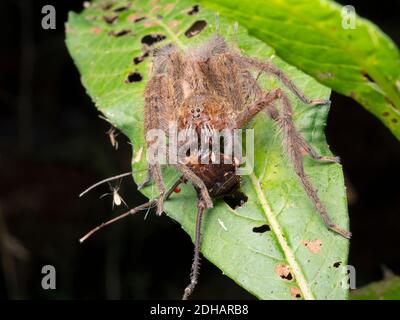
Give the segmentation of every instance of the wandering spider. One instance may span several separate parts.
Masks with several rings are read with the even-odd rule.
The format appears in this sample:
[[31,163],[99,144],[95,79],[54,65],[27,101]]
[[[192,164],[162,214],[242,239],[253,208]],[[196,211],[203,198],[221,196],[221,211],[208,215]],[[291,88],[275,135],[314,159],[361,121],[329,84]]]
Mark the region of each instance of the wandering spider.
[[[306,193],[320,215],[327,228],[346,238],[350,238],[351,233],[334,224],[319,197],[316,190],[305,173],[302,161],[303,155],[307,154],[315,160],[331,162],[340,162],[337,157],[319,155],[307,142],[296,129],[292,118],[293,110],[287,94],[280,88],[265,90],[261,88],[253,72],[272,74],[298,98],[304,103],[313,106],[328,104],[329,101],[320,99],[312,100],[305,96],[301,91],[287,76],[284,72],[271,63],[262,61],[248,56],[242,55],[235,45],[229,46],[222,36],[215,35],[200,45],[183,52],[173,45],[164,46],[155,53],[151,75],[145,90],[145,124],[146,142],[149,147],[155,142],[148,134],[153,130],[160,130],[168,136],[170,123],[176,123],[179,130],[195,133],[218,132],[244,128],[260,111],[264,111],[276,122],[282,133],[286,151],[297,175]],[[201,226],[204,210],[213,207],[213,200],[233,193],[239,188],[240,180],[238,173],[240,162],[235,159],[230,163],[224,163],[225,151],[221,150],[218,163],[199,161],[200,153],[186,153],[183,161],[167,164],[176,168],[183,176],[167,191],[163,181],[160,162],[149,162],[148,176],[142,187],[154,180],[160,192],[158,197],[98,227],[81,239],[81,242],[104,226],[142,209],[156,206],[158,216],[164,212],[164,203],[181,182],[190,182],[196,190],[198,195],[194,256],[189,285],[184,289],[183,300],[191,295],[198,280],[200,261]],[[200,144],[197,136],[189,134],[189,140],[197,146]]]
[[[152,74],[145,91],[145,132],[155,129],[162,129],[167,135],[169,122],[178,122],[178,129],[194,130],[198,132],[205,128],[221,131],[227,128],[231,130],[244,127],[263,109],[276,122],[283,132],[286,150],[303,187],[328,228],[346,238],[352,235],[332,222],[325,207],[320,200],[315,189],[306,175],[302,162],[303,155],[307,154],[317,161],[339,162],[337,157],[323,156],[318,154],[299,133],[295,127],[292,118],[293,110],[287,95],[280,87],[267,91],[262,89],[251,72],[253,70],[273,74],[303,102],[313,106],[330,103],[325,100],[312,100],[306,97],[294,83],[286,76],[284,72],[271,63],[265,63],[254,58],[242,55],[236,47],[229,47],[223,37],[217,35],[200,45],[183,52],[171,44],[160,49],[155,55]],[[195,250],[190,283],[184,291],[183,299],[188,298],[197,283],[199,268],[199,256],[201,223],[204,210],[213,206],[213,199],[223,196],[238,188],[240,180],[236,172],[239,163],[225,164],[199,164],[190,160],[186,164],[178,163],[173,166],[181,172],[185,180],[190,182],[198,192],[198,212],[196,224]],[[149,176],[144,185],[153,178],[159,189],[160,194],[157,203],[157,214],[164,212],[163,203],[169,193],[165,188],[159,163],[149,165]],[[275,102],[280,102],[280,107],[275,106]],[[147,139],[148,144],[153,142]]]

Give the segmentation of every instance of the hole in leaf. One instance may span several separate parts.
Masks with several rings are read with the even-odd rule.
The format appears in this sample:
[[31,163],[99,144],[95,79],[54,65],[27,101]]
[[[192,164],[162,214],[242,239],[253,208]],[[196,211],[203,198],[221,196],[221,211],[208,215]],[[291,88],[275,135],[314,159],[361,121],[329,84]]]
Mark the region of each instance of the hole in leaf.
[[143,55],[136,57],[133,59],[133,63],[136,65],[142,62],[145,58],[149,56],[149,52],[145,52]]
[[375,83],[375,82],[370,76],[367,72],[363,71],[361,71],[362,75],[369,81],[373,83]]
[[133,20],[134,23],[137,23],[146,19],[148,19],[144,16],[142,17],[140,17]]
[[294,287],[291,287],[290,290],[290,292],[292,296],[293,297],[297,299],[299,299],[303,296],[301,296],[301,292],[298,288]]
[[239,191],[237,191],[232,194],[224,197],[223,196],[223,200],[234,210],[241,206],[248,201],[248,197],[243,193]]
[[281,278],[288,281],[292,281],[293,280],[293,276],[292,276],[290,267],[288,265],[282,264],[278,264],[275,269],[275,271],[279,276]]
[[269,231],[270,231],[270,227],[266,224],[262,225],[258,227],[254,227],[252,230],[254,231],[252,232],[259,233],[263,233]]
[[129,9],[130,5],[129,3],[128,5],[119,7],[113,10],[115,12],[121,12],[126,10]]
[[165,37],[167,36],[160,34],[148,34],[150,35],[145,35],[141,40],[142,43],[147,45],[150,46],[167,38]]
[[103,20],[107,23],[110,24],[112,24],[117,20],[118,16],[114,15],[115,16],[103,16]]
[[191,27],[190,27],[186,30],[185,35],[189,38],[190,38],[198,34],[207,26],[207,22],[204,20],[199,20],[195,22],[194,22]]
[[187,11],[188,16],[189,15],[193,15],[197,14],[200,10],[200,9],[199,5],[195,5]]
[[121,30],[117,32],[113,31],[110,31],[108,34],[109,36],[120,37],[131,33],[131,30],[127,29],[123,29],[125,30]]
[[133,72],[129,74],[125,81],[127,83],[138,82],[142,80],[143,79],[142,75],[138,72]]

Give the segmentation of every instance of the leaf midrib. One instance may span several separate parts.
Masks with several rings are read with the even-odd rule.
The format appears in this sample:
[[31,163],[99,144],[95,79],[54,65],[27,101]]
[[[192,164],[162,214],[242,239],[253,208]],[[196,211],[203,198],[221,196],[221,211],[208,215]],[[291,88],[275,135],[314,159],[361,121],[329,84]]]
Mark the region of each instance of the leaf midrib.
[[307,300],[315,300],[315,298],[300,266],[298,263],[294,252],[287,241],[279,222],[276,218],[266,198],[265,197],[258,179],[253,172],[250,176],[253,186],[255,190],[261,206],[270,227],[277,239],[279,244],[294,275],[295,280],[299,286],[302,293],[303,298]]

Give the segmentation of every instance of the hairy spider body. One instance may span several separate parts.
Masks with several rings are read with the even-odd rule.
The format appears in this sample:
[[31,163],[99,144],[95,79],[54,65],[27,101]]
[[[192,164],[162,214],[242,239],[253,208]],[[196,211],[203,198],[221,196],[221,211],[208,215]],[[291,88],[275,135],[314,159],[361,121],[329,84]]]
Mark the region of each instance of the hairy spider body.
[[[232,130],[245,127],[260,111],[264,111],[276,121],[284,136],[284,145],[295,170],[304,189],[328,228],[347,238],[351,237],[350,233],[333,224],[315,189],[304,172],[302,161],[303,154],[309,154],[313,159],[334,162],[338,162],[338,158],[320,156],[306,141],[295,128],[292,118],[293,111],[287,94],[279,88],[266,91],[261,88],[251,71],[270,73],[274,75],[303,102],[312,106],[329,103],[324,100],[312,100],[306,97],[286,75],[273,64],[262,62],[254,58],[242,55],[236,47],[229,47],[221,36],[215,36],[200,45],[183,52],[171,44],[162,48],[155,54],[151,76],[145,91],[145,135],[152,129],[162,129],[168,136],[168,123],[174,122],[178,123],[178,128],[201,135],[205,132]],[[237,174],[239,163],[236,158],[231,164],[223,163],[224,154],[222,151],[220,164],[210,163],[198,163],[201,154],[188,154],[185,163],[173,164],[182,174],[185,180],[190,182],[198,192],[198,213],[196,227],[195,252],[190,284],[185,290],[183,299],[186,299],[192,292],[197,282],[199,268],[200,236],[202,216],[205,209],[213,207],[213,199],[234,192],[239,186],[240,180]],[[159,188],[160,194],[157,205],[157,214],[163,213],[163,203],[168,193],[165,188],[159,164],[150,164],[149,169],[149,179],[144,183],[147,184],[152,177]],[[195,140],[195,144],[200,145],[199,140]],[[147,140],[148,145],[152,142]]]

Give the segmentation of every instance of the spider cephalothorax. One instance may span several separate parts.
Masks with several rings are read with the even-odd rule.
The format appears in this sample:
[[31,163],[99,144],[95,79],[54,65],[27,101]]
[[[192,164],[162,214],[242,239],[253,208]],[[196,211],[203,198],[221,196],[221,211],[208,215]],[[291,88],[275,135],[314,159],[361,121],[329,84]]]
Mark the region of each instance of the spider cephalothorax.
[[[235,46],[230,47],[222,37],[217,35],[200,45],[183,52],[174,46],[169,45],[159,49],[154,58],[152,74],[145,90],[145,132],[155,129],[162,129],[168,136],[168,125],[172,122],[177,123],[178,129],[198,134],[193,140],[196,145],[200,146],[200,136],[214,131],[231,130],[245,127],[260,111],[264,111],[275,120],[283,133],[286,150],[302,185],[328,228],[348,239],[351,233],[333,224],[315,189],[304,172],[302,161],[303,154],[307,154],[316,160],[338,162],[338,158],[319,155],[298,132],[292,120],[292,107],[286,93],[279,87],[267,91],[262,89],[251,71],[270,73],[274,75],[303,102],[313,106],[330,103],[324,100],[312,100],[306,97],[284,73],[274,65],[241,54]],[[202,153],[187,154],[186,161],[173,164],[182,174],[184,180],[191,182],[198,192],[198,214],[196,228],[195,259],[192,266],[191,281],[184,294],[185,299],[190,295],[197,282],[199,263],[200,231],[202,215],[205,209],[213,207],[213,199],[234,192],[239,186],[240,179],[237,175],[238,162],[235,158],[231,163],[196,163]],[[159,164],[149,164],[149,179],[153,178],[161,192],[157,201],[157,214],[163,213],[163,202],[171,192],[166,192]],[[221,160],[225,157],[223,150],[220,155]]]

